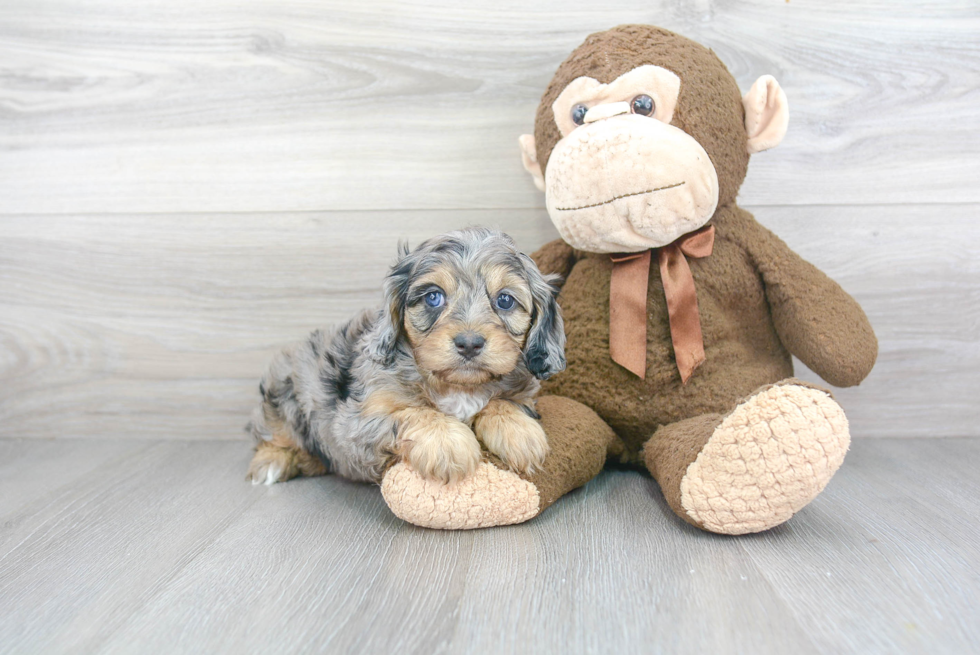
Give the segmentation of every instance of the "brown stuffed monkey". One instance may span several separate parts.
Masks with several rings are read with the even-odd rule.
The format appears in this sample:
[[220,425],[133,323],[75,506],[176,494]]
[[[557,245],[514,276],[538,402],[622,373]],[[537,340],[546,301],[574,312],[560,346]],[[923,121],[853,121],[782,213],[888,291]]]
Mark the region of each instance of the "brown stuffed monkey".
[[561,64],[538,106],[534,134],[521,137],[524,164],[546,196],[547,209],[562,238],[532,255],[543,272],[565,277],[559,300],[565,316],[567,369],[547,382],[537,406],[552,449],[542,471],[520,476],[489,456],[473,477],[451,487],[424,481],[401,463],[389,471],[381,487],[389,506],[406,521],[430,527],[465,528],[520,522],[536,515],[562,495],[593,478],[608,461],[649,469],[677,516],[702,529],[729,535],[760,531],[782,523],[818,495],[841,464],[849,444],[848,420],[829,392],[792,378],[792,354],[834,386],[858,385],[869,373],[877,356],[877,341],[863,310],[835,282],[801,258],[735,203],[751,154],[779,144],[789,121],[785,95],[772,77],[761,77],[743,98],[733,77],[711,50],[671,32],[651,26],[629,25],[592,35]]

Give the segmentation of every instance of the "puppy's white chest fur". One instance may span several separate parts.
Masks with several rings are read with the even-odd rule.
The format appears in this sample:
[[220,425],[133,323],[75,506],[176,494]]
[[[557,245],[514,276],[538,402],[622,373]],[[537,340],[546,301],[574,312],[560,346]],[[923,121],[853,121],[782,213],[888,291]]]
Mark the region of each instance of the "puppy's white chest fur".
[[485,408],[491,396],[485,392],[476,393],[458,392],[453,392],[442,396],[433,397],[433,401],[437,409],[445,414],[452,416],[465,423],[469,423],[475,415]]

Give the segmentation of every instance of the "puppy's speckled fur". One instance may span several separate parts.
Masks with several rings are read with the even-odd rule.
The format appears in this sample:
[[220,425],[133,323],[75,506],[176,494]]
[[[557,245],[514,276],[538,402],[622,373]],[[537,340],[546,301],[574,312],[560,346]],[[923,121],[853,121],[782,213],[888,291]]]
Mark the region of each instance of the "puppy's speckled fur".
[[[410,253],[406,247],[385,280],[385,306],[379,310],[366,311],[336,329],[314,331],[307,340],[277,353],[259,387],[263,400],[248,428],[259,442],[248,476],[254,482],[271,484],[297,475],[330,472],[355,480],[378,482],[388,466],[400,456],[426,478],[449,481],[471,474],[480,460],[481,424],[494,427],[487,448],[513,468],[524,472],[540,465],[549,449],[543,431],[535,420],[534,397],[542,380],[564,369],[564,328],[557,304],[555,278],[542,276],[532,260],[518,251],[510,237],[490,229],[470,228],[426,241]],[[485,343],[475,356],[465,357],[453,339],[463,333],[481,337]],[[445,301],[440,307],[430,307],[424,298],[431,292],[443,293]],[[297,466],[305,454],[315,456],[325,467]],[[502,292],[514,299],[513,307],[505,310],[495,303]]]

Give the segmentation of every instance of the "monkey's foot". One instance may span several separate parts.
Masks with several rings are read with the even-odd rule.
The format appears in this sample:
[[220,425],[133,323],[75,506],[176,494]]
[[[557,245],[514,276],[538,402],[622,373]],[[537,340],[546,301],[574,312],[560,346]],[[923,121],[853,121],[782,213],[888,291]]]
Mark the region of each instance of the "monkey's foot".
[[[821,492],[842,463],[850,442],[847,420],[841,408],[827,392],[793,381],[762,389],[739,405],[725,417],[700,417],[666,427],[666,434],[656,434],[654,440],[660,441],[679,428],[677,436],[687,431],[691,441],[703,443],[703,447],[688,449],[685,453],[675,448],[672,456],[654,463],[663,469],[672,462],[688,461],[678,484],[670,484],[669,471],[658,478],[672,508],[685,520],[705,530],[725,534],[741,534],[763,531],[785,522]],[[694,436],[694,431],[709,427],[707,442]],[[651,451],[659,449],[651,443]]]
[[536,486],[512,472],[501,469],[486,461],[480,463],[474,473],[454,483],[447,484],[423,478],[403,462],[395,465],[384,476],[381,487],[385,501],[396,516],[410,523],[423,527],[441,529],[468,529],[521,523],[539,514],[540,498]]
[[526,521],[536,516],[564,494],[588,482],[602,469],[608,450],[616,438],[614,433],[591,409],[567,398],[551,396],[539,398],[537,407],[551,450],[540,469],[530,474],[518,474],[508,470],[500,459],[488,452],[473,474],[449,485],[424,479],[402,461],[386,472],[381,484],[382,493],[388,506],[399,518],[418,526],[441,529],[469,529],[513,524]]

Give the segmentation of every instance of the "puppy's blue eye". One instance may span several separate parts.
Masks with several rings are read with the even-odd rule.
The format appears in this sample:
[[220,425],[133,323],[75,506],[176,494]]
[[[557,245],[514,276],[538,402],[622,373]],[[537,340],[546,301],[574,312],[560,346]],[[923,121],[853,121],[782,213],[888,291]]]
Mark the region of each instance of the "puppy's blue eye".
[[508,310],[512,309],[515,303],[514,299],[510,294],[502,293],[497,296],[496,303],[497,308],[504,310]]
[[582,104],[576,104],[571,111],[571,117],[574,124],[578,125],[582,125],[584,122],[584,118],[589,108]]
[[424,296],[426,305],[434,308],[442,306],[445,301],[445,297],[443,293],[439,291],[431,291]]

